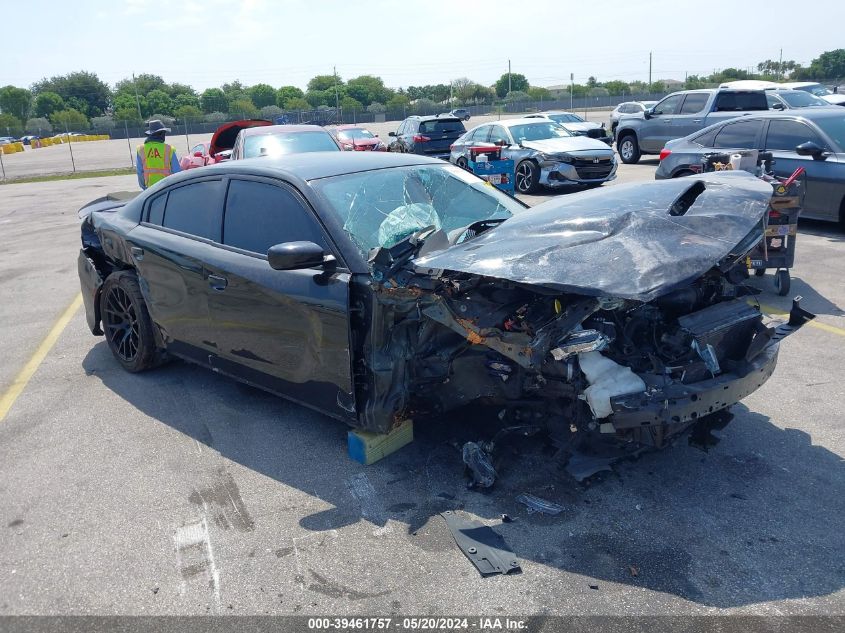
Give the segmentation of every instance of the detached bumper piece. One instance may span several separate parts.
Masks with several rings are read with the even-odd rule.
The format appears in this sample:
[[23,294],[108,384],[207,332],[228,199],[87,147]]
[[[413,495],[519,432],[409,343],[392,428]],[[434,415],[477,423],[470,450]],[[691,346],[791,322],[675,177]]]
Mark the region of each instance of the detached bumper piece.
[[446,522],[457,545],[483,576],[521,572],[521,568],[515,554],[509,548],[501,536],[491,528],[477,521],[465,519],[450,511],[440,513]]
[[[621,430],[653,425],[680,424],[692,422],[731,406],[749,395],[765,383],[773,372],[776,365],[780,340],[796,331],[816,316],[800,307],[801,296],[794,298],[788,322],[775,327],[767,327],[759,324],[749,345],[744,359],[723,364],[724,373],[710,379],[688,384],[675,383],[661,387],[661,377],[653,375],[641,375],[648,387],[645,392],[612,398],[611,403],[613,410],[611,419],[614,430]],[[751,323],[750,319],[743,318],[744,323]]]

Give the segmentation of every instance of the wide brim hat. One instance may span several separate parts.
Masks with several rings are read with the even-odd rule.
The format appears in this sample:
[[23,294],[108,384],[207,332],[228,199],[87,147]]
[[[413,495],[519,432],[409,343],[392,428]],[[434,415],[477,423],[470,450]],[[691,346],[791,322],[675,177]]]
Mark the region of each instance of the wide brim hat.
[[151,120],[147,122],[147,128],[144,133],[148,136],[160,132],[170,132],[171,130],[163,124],[161,120]]

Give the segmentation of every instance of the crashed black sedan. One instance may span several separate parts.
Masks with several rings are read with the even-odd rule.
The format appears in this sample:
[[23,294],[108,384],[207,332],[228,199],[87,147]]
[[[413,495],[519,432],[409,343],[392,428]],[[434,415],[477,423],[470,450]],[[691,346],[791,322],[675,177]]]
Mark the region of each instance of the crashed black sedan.
[[174,175],[130,200],[109,196],[82,208],[82,247],[77,264],[91,333],[104,335],[117,361],[131,372],[150,369],[175,355],[320,410],[355,427],[384,433],[409,417],[419,421],[472,403],[495,406],[502,414],[539,422],[563,446],[597,436],[639,446],[658,446],[702,419],[722,412],[761,386],[775,369],[779,341],[813,316],[795,304],[788,323],[770,327],[748,295],[744,257],[760,239],[773,187],[758,179],[737,173],[620,186],[552,200],[530,209],[464,170],[430,158],[412,155],[338,152],[233,161]]

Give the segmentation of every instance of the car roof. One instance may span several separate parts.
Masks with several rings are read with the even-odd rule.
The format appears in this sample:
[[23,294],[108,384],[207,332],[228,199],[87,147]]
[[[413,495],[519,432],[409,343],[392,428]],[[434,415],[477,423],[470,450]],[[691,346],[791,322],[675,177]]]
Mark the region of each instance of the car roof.
[[548,115],[552,114],[559,115],[571,115],[580,116],[575,113],[570,111],[556,110],[552,110],[548,111],[543,111],[536,114]]
[[[449,164],[439,159],[408,153],[378,152],[308,152],[275,157],[258,157],[220,163],[199,169],[182,172],[189,174],[201,172],[208,175],[214,172],[252,174],[286,178],[292,181],[308,181],[345,174],[413,165],[429,165],[448,166]],[[168,179],[177,177],[181,174],[175,174]]]
[[822,85],[817,82],[786,82],[781,84],[782,87],[787,88],[796,88],[805,86]]
[[517,125],[528,124],[534,124],[546,122],[547,123],[554,123],[550,121],[537,120],[539,118],[522,118],[506,119],[497,121],[489,122],[492,124],[501,125],[505,127],[509,127]]
[[243,129],[240,133],[245,136],[262,135],[275,135],[299,132],[325,132],[324,128],[318,125],[309,125],[303,124],[301,125],[276,125],[252,127]]
[[366,126],[363,124],[344,124],[342,125],[333,126],[332,129],[340,131],[340,130],[359,129],[366,129]]
[[732,121],[750,119],[801,118],[810,120],[826,118],[836,118],[845,116],[845,108],[833,107],[828,108],[802,108],[785,111],[766,111],[742,116],[735,119],[729,119]]

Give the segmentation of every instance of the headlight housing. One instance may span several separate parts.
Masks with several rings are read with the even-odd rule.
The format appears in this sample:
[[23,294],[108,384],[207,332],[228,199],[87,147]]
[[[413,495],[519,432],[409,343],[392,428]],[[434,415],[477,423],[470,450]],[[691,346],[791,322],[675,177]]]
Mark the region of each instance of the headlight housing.
[[573,158],[566,154],[550,154],[541,153],[539,156],[540,160],[546,162],[550,162],[565,163],[570,164],[573,162]]

